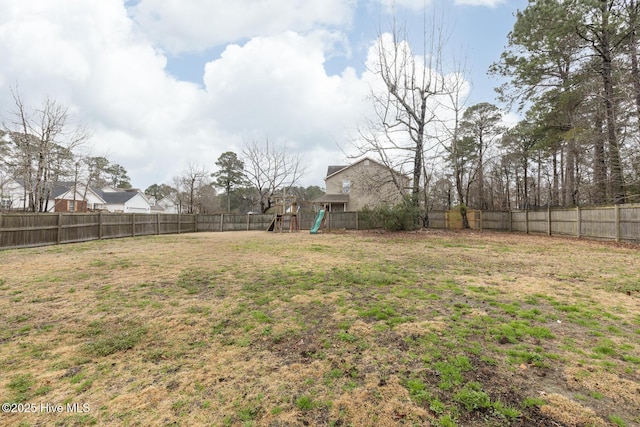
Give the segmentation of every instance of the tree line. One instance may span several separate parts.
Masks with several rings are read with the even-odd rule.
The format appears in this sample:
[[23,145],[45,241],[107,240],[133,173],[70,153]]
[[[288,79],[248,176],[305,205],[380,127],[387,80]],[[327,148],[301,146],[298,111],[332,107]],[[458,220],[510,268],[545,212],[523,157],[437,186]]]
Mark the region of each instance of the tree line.
[[189,163],[179,175],[173,178],[172,185],[164,184],[154,184],[145,189],[145,194],[159,200],[170,195],[174,197],[180,211],[186,213],[206,213],[223,211],[244,213],[248,212],[265,213],[270,210],[278,197],[285,196],[295,197],[302,206],[323,195],[324,191],[318,186],[304,187],[297,185],[304,173],[301,156],[287,150],[286,146],[278,146],[267,138],[263,142],[251,141],[245,142],[240,155],[230,151],[221,154],[215,163],[216,168],[213,172],[205,166]]
[[517,13],[517,20],[508,38],[508,45],[499,62],[492,66],[491,72],[507,78],[507,82],[497,90],[501,100],[509,105],[517,104],[526,117],[505,137],[516,155],[510,160],[519,164],[520,175],[530,172],[544,175],[547,184],[542,189],[537,175],[529,175],[532,179],[522,182],[520,192],[524,202],[565,206],[592,204],[636,202],[640,199],[640,72],[638,65],[639,21],[640,6],[636,0],[544,0],[529,2],[528,8]]
[[[355,142],[357,155],[373,154],[386,165],[408,172],[412,178],[412,188],[397,188],[409,197],[423,224],[428,224],[428,212],[433,209],[448,209],[453,207],[502,210],[555,206],[597,205],[636,202],[640,201],[640,75],[638,56],[640,6],[636,0],[530,0],[526,8],[518,12],[504,52],[488,71],[505,82],[497,89],[499,106],[486,102],[468,106],[469,85],[466,81],[464,60],[445,56],[447,37],[436,12],[430,19],[426,10],[422,42],[410,46],[408,34],[394,19],[388,31],[381,34],[376,46],[377,58],[368,70],[379,79],[369,93],[375,115],[359,130]],[[514,107],[522,119],[514,126],[505,127],[503,116]]]

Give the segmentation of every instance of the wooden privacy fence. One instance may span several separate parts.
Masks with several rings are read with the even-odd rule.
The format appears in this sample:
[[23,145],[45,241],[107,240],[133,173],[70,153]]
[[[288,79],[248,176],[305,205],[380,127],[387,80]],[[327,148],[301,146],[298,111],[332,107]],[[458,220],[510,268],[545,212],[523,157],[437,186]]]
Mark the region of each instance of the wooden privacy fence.
[[[266,230],[273,219],[272,214],[147,214],[125,213],[94,213],[82,214],[64,213],[42,214],[0,214],[0,249],[27,247],[105,239],[148,235],[255,230]],[[635,243],[640,243],[640,205],[620,205],[611,207],[561,208],[504,212],[468,210],[469,224],[473,229],[482,230],[511,231]],[[362,227],[357,212],[332,212],[327,215],[325,228],[356,230]],[[459,229],[459,211],[429,211],[429,228],[442,229]],[[309,230],[314,223],[315,213],[298,213],[298,219],[300,230]],[[289,230],[290,217],[285,215],[282,230]]]
[[[28,247],[103,239],[152,235],[198,232],[211,232],[253,230],[266,230],[274,216],[270,214],[147,214],[125,213],[63,213],[37,214],[33,213],[5,214],[0,213],[0,249]],[[328,215],[325,227],[340,229],[358,229],[358,214],[354,212],[339,212]],[[298,218],[300,230],[308,230],[312,227],[316,213],[299,213]],[[283,230],[289,230],[290,216],[284,216]]]
[[[618,205],[603,207],[550,208],[535,210],[520,210],[507,212],[491,211],[468,211],[468,217],[471,228],[479,230],[514,231],[518,232],[564,236],[621,242],[640,243],[640,205]],[[441,228],[456,229],[461,222],[458,211],[430,212],[430,228]]]

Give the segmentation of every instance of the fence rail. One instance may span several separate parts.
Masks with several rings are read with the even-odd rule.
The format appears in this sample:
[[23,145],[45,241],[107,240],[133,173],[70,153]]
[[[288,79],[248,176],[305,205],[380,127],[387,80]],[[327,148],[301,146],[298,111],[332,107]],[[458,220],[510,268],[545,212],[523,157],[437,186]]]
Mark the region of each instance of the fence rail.
[[[272,214],[168,214],[100,213],[6,214],[0,213],[0,249],[18,248],[124,237],[201,232],[218,232],[248,230],[266,230],[273,219]],[[473,229],[523,232],[635,243],[640,243],[640,205],[620,205],[607,207],[554,208],[548,209],[504,212],[484,211],[468,211],[469,223]],[[327,215],[325,223],[326,228],[356,230],[362,227],[357,212],[332,212]],[[429,228],[443,229],[460,227],[458,211],[430,211],[429,216]],[[315,213],[298,213],[298,222],[300,230],[309,230],[313,225]],[[281,230],[289,230],[291,225],[289,216],[285,216]]]

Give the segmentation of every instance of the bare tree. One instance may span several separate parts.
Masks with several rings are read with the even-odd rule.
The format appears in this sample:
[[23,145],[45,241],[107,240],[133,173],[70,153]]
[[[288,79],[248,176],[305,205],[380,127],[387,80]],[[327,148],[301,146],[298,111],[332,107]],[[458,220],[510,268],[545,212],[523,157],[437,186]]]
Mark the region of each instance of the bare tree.
[[303,175],[305,171],[302,165],[302,155],[288,151],[286,145],[278,147],[266,137],[265,142],[261,144],[254,140],[245,142],[242,152],[244,159],[245,175],[249,182],[255,187],[259,194],[261,211],[265,213],[272,205],[277,190],[287,190],[296,185]]
[[174,185],[178,190],[178,197],[181,208],[186,213],[197,213],[201,212],[202,201],[199,197],[208,193],[202,188],[212,184],[207,180],[211,173],[203,167],[189,162],[186,167],[180,175],[174,178]]
[[9,136],[6,146],[7,154],[3,157],[6,168],[17,178],[21,179],[25,190],[25,200],[28,200],[28,209],[33,212],[45,212],[49,209],[47,205],[53,184],[64,176],[71,176],[74,172],[73,150],[90,138],[87,131],[81,127],[72,127],[69,123],[68,110],[50,98],[46,98],[39,109],[29,110],[25,105],[21,97],[17,91],[11,90],[16,108],[12,113],[13,117],[10,123],[3,123]]
[[[441,26],[442,20],[435,21],[435,8],[432,22],[428,22],[426,10],[424,15],[422,51],[417,53],[412,50],[405,30],[397,25],[394,15],[390,32],[381,33],[375,46],[376,60],[370,67],[369,71],[377,77],[378,81],[373,83],[370,94],[375,117],[367,123],[367,128],[359,133],[360,142],[357,146],[360,155],[375,153],[376,158],[389,167],[401,171],[406,168],[410,171],[412,182],[409,192],[411,203],[415,208],[420,208],[423,222],[427,223],[426,204],[420,202],[428,192],[426,183],[433,175],[426,170],[426,152],[434,149],[435,144],[429,145],[429,132],[437,118],[438,110],[434,106],[440,102],[436,99],[448,91],[443,74],[442,50],[446,42],[446,35]],[[398,184],[398,190],[402,192],[402,188]]]

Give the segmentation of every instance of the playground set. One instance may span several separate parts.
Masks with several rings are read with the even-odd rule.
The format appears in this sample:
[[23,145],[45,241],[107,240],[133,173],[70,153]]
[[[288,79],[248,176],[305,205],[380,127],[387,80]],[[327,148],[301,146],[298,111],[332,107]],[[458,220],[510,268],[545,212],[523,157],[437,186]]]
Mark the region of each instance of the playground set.
[[[299,231],[298,206],[296,197],[291,196],[276,197],[276,202],[274,205],[274,217],[266,231],[276,232],[282,232],[284,227],[285,220],[288,219],[289,225],[289,232]],[[315,217],[313,225],[310,230],[310,234],[318,234],[325,225],[326,217],[324,209],[320,209]]]

